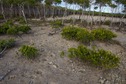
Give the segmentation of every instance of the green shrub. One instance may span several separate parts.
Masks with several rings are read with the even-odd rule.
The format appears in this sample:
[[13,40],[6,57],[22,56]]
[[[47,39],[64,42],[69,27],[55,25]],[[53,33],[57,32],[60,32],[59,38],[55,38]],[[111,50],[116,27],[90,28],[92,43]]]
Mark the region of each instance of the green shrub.
[[11,39],[7,40],[0,40],[0,51],[2,51],[5,47],[10,48],[14,46],[15,44],[15,40],[14,39]]
[[78,28],[76,27],[70,26],[66,26],[68,27],[63,28],[62,33],[61,33],[63,37],[69,40],[75,40],[76,39],[77,31],[78,33]]
[[65,27],[62,31],[62,36],[67,39],[72,40],[76,40],[82,42],[87,42],[85,43],[92,41],[94,39],[92,35],[87,29],[74,27],[72,26],[67,26],[69,27]]
[[76,36],[78,41],[87,43],[91,41],[93,41],[93,39],[94,39],[92,34],[86,29],[79,29]]
[[6,34],[7,30],[10,28],[8,24],[3,24],[0,28],[0,34]]
[[108,51],[106,51],[102,49],[96,50],[98,51],[89,49],[88,48],[82,45],[79,46],[77,47],[79,48],[69,48],[68,53],[69,51],[69,55],[67,55],[71,58],[78,58],[82,60],[83,61],[87,61],[96,66],[107,68],[113,68],[118,66],[120,61],[119,59],[120,58]]
[[13,26],[13,22],[10,20],[9,20],[3,24],[2,25],[1,27],[0,25],[0,34],[6,34],[8,29],[11,28],[12,24]]
[[98,40],[105,41],[112,40],[112,38],[116,37],[116,34],[115,34],[111,31],[104,28],[100,28],[96,29],[91,31],[93,32],[91,32],[95,39]]
[[111,23],[111,21],[109,20],[107,20],[103,23],[106,25],[110,25]]
[[26,24],[26,23],[23,17],[22,17],[15,18],[15,21],[17,21],[21,24]]
[[28,33],[29,30],[30,32],[31,28],[28,26],[20,26],[16,29],[19,29],[17,30],[24,33]]
[[28,57],[26,58],[32,59],[36,57],[38,53],[38,50],[35,48],[31,46],[23,45],[19,50],[23,56]]
[[7,34],[12,35],[17,35],[18,34],[18,30],[14,27],[11,27],[13,28],[10,28],[7,30]]
[[56,21],[52,21],[51,24],[52,28],[60,28],[62,25],[63,27],[62,22],[61,20],[54,20]]
[[1,16],[0,14],[0,19],[4,19],[2,14]]

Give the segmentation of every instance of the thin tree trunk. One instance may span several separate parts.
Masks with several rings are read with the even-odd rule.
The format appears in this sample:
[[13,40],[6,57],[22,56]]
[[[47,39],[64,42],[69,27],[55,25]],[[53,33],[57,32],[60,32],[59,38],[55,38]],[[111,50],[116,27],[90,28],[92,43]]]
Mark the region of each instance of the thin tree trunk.
[[28,5],[28,16],[31,17],[31,12],[29,4]]
[[126,15],[125,13],[120,20],[119,29],[120,30],[122,25],[122,21]]
[[7,22],[7,20],[5,16],[4,11],[3,2],[0,0],[1,4],[1,8],[3,17],[6,22]]
[[13,4],[11,4],[10,11],[10,18],[14,17],[13,16]]
[[62,24],[64,24],[64,20],[67,12],[67,2],[66,4],[65,11],[64,12],[62,20]]
[[22,14],[27,25],[28,25],[27,21],[24,10],[24,4],[22,7]]

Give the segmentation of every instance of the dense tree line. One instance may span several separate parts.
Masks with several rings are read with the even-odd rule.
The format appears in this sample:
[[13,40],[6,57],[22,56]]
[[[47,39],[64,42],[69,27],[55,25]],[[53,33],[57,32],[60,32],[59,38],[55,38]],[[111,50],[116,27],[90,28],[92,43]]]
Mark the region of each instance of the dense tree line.
[[[1,10],[0,15],[1,13],[3,17],[5,21],[6,21],[8,17],[11,18],[14,16],[23,16],[26,22],[27,22],[26,17],[33,17],[37,18],[37,17],[45,19],[49,16],[54,17],[55,15],[59,16],[63,16],[64,18],[68,13],[69,15],[71,14],[75,15],[77,13],[76,8],[79,7],[81,11],[77,12],[80,14],[79,20],[81,16],[86,15],[90,16],[92,19],[92,25],[93,23],[93,19],[94,21],[93,16],[95,15],[95,11],[91,11],[91,5],[94,5],[94,10],[99,9],[99,13],[98,15],[100,16],[99,20],[99,24],[101,24],[101,16],[105,14],[102,13],[103,7],[107,6],[111,7],[111,13],[112,21],[113,21],[113,18],[115,16],[114,11],[118,11],[119,9],[118,10],[118,5],[122,4],[124,6],[122,10],[123,14],[124,13],[122,17],[120,17],[120,26],[121,24],[121,19],[122,21],[125,16],[126,18],[126,1],[124,0],[0,0],[0,12]],[[65,6],[67,6],[64,8],[59,7],[57,6],[63,2],[65,2]],[[67,9],[69,9],[68,4],[73,5],[74,3],[73,10],[71,11]],[[71,18],[73,19],[73,23],[75,22],[75,18]],[[83,19],[81,19],[81,22],[83,22]],[[64,23],[64,20],[62,20],[62,23]],[[111,21],[111,25],[114,23],[112,22]],[[107,17],[109,14],[106,15],[106,16]]]

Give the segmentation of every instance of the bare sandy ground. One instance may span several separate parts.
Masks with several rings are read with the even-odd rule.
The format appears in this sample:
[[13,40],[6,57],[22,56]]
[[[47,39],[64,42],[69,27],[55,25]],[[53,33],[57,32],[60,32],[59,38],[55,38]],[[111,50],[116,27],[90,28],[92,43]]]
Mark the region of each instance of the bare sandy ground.
[[[115,18],[109,17],[101,16],[101,21],[102,21],[106,20],[107,22],[107,20],[115,22],[120,22],[120,19],[121,19],[122,22],[126,23],[126,18],[122,19],[120,18],[113,17]],[[93,16],[93,19],[92,16],[91,16],[84,15],[80,17],[80,19],[82,19],[90,22],[91,20],[92,22],[92,18],[94,21],[100,21],[100,17],[98,16]],[[60,17],[56,17],[55,19],[70,19],[74,18],[75,19],[79,19],[79,17],[79,15],[68,15],[70,16]],[[55,20],[51,18],[50,18],[47,19],[50,20]]]
[[[0,59],[0,75],[4,75],[9,70],[15,68],[10,74],[6,76],[4,80],[0,81],[0,84],[126,84],[126,51],[122,46],[115,44],[100,42],[95,42],[95,44],[98,48],[102,48],[110,51],[117,55],[121,58],[121,62],[119,67],[114,69],[108,70],[103,69],[91,66],[89,64],[80,62],[76,60],[70,59],[66,56],[61,58],[60,54],[61,50],[66,52],[68,48],[72,47],[76,47],[80,44],[79,43],[74,41],[70,41],[63,39],[60,33],[62,32],[58,32],[57,34],[51,36],[47,35],[53,30],[49,25],[48,23],[44,24],[45,23],[41,23],[38,25],[34,24],[31,24],[32,30],[30,34],[26,34],[22,35],[22,38],[18,37],[8,36],[0,36],[0,39],[11,38],[11,37],[15,38],[17,42],[17,46],[13,48],[6,51],[3,58]],[[29,60],[21,56],[20,53],[17,54],[19,47],[24,44],[28,44],[29,45],[34,44],[34,46],[38,49],[40,54],[37,58],[33,60]],[[126,34],[119,33],[117,32],[118,35],[117,40],[122,41],[126,43],[126,37],[122,37]]]

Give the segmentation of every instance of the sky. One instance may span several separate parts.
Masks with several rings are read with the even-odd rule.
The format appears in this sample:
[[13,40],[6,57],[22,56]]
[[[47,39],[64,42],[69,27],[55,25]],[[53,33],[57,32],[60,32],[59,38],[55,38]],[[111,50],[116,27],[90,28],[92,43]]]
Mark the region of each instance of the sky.
[[[105,7],[102,7],[102,12],[111,13],[112,13],[112,10],[109,6]],[[80,9],[79,6],[77,6],[73,4],[74,5],[67,4],[67,8],[71,9],[75,9],[76,10]],[[115,13],[122,13],[123,6],[121,5],[120,5],[116,8],[118,9],[113,11]],[[66,6],[65,2],[63,2],[58,6],[65,7],[66,7]],[[94,11],[94,9],[95,5],[92,5],[91,7],[91,11]],[[95,11],[99,11],[99,9],[95,10]]]
[[[80,9],[80,7],[76,5],[72,4],[71,6],[71,4],[67,4],[67,8],[69,9],[73,9],[76,10]],[[112,10],[109,6],[105,6],[107,7],[102,7],[102,12],[111,13],[112,13]],[[113,11],[113,13],[122,13],[123,6],[122,5],[118,5],[117,9]],[[62,1],[62,3],[57,6],[66,7],[66,3]],[[94,10],[94,7],[97,7],[95,5],[91,5],[91,11],[95,11]],[[95,10],[96,11],[100,12],[99,11],[100,9],[99,8]],[[44,1],[43,0],[43,2],[44,2]],[[88,9],[87,8],[87,10],[88,10]]]

